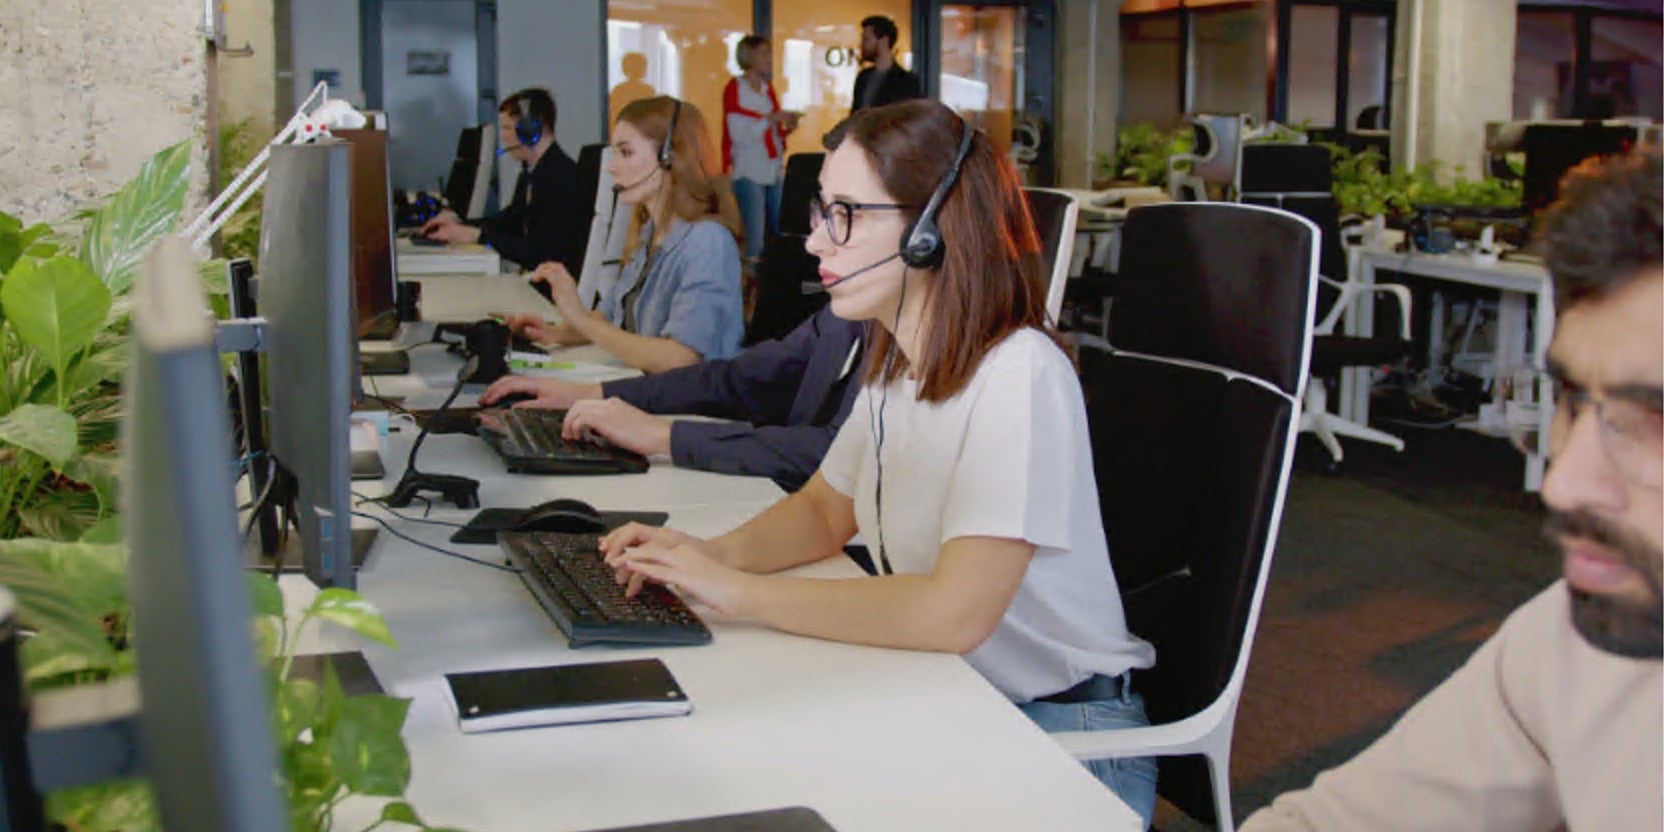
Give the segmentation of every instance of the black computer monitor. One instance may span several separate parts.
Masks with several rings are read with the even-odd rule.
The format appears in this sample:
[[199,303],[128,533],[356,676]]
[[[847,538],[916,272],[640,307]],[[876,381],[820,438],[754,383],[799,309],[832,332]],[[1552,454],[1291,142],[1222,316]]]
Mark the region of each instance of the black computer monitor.
[[288,811],[278,787],[278,763],[266,674],[261,670],[251,630],[252,608],[236,525],[230,438],[219,357],[196,265],[182,240],[170,237],[157,244],[138,272],[134,288],[133,345],[122,440],[125,463],[123,512],[130,552],[127,572],[142,701],[140,755],[153,784],[164,828],[272,832],[288,829]]
[[1528,211],[1535,212],[1547,207],[1557,199],[1560,179],[1572,168],[1587,158],[1625,153],[1636,144],[1637,128],[1631,125],[1596,123],[1581,124],[1533,124],[1526,127],[1520,145],[1526,156],[1523,189],[1523,204]]
[[282,474],[282,495],[291,499],[304,573],[319,586],[355,587],[350,481],[350,411],[358,383],[356,323],[350,249],[350,162],[347,144],[336,138],[305,145],[280,145],[272,148],[264,197],[257,300],[265,325],[264,386],[267,404],[269,450]]

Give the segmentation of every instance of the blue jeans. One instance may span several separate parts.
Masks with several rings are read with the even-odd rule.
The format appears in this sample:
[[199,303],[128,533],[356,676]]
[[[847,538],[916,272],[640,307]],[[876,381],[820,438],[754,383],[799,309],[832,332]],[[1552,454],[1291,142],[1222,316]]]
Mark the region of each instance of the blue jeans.
[[[1035,701],[1019,705],[1019,709],[1046,732],[1113,730],[1120,728],[1140,727],[1149,725],[1141,696],[1127,689],[1120,697],[1079,703],[1059,703]],[[1084,763],[1095,776],[1142,817],[1146,829],[1152,820],[1156,795],[1157,768],[1154,756],[1088,761]]]
[[782,189],[780,183],[765,185],[746,178],[735,178],[732,184],[742,221],[745,239],[743,254],[747,259],[755,259],[761,256],[767,237],[777,232],[777,223]]

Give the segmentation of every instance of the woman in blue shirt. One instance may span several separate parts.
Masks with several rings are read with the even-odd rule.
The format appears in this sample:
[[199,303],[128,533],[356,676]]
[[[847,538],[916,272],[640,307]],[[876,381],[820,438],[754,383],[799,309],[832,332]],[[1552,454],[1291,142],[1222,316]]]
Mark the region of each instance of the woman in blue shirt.
[[632,367],[651,373],[735,355],[740,348],[744,327],[738,244],[739,214],[702,114],[695,106],[663,96],[635,101],[623,109],[614,130],[612,158],[608,166],[619,200],[634,207],[625,249],[629,254],[616,283],[601,290],[597,310],[587,310],[579,297],[575,280],[561,263],[543,263],[532,277],[548,283],[564,321],[551,325],[531,315],[508,316],[509,327],[536,341],[562,345],[594,343]]

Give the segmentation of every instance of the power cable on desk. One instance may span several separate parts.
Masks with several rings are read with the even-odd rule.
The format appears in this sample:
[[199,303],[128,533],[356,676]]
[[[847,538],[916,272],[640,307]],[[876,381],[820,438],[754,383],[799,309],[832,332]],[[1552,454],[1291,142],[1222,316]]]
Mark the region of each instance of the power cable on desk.
[[[383,510],[401,520],[460,529],[464,528],[465,524],[442,520],[432,519],[425,517],[417,517],[400,512],[386,505],[384,498],[372,497],[353,491],[353,496],[358,499],[358,504],[373,503],[377,505]],[[432,503],[425,498],[421,498],[430,508]]]
[[415,538],[394,528],[385,518],[365,512],[353,511],[351,515],[372,520],[376,522],[390,534],[400,539],[440,554],[466,561],[496,570],[516,574],[520,574],[518,570],[440,547]]

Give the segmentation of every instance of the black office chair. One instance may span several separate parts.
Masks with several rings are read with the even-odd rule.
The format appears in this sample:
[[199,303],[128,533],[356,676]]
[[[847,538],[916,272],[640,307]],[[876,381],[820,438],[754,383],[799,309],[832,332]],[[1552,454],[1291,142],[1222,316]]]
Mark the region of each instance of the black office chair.
[[1042,247],[1047,317],[1056,325],[1060,319],[1065,288],[1068,282],[1079,212],[1079,201],[1075,196],[1062,191],[1044,188],[1024,188],[1025,197]]
[[804,249],[810,230],[809,203],[818,190],[818,179],[825,153],[797,153],[786,159],[777,234],[766,240],[758,267],[756,303],[747,329],[746,344],[751,344],[785,335],[827,303],[826,294],[805,294],[803,284],[818,282],[819,260]]
[[[1318,306],[1321,316],[1314,329],[1311,382],[1307,385],[1300,430],[1314,432],[1331,456],[1330,469],[1337,469],[1345,457],[1338,438],[1344,436],[1382,444],[1401,452],[1404,440],[1377,429],[1341,418],[1327,408],[1328,379],[1337,379],[1343,368],[1386,365],[1400,360],[1409,353],[1411,296],[1408,288],[1395,284],[1364,285],[1350,280],[1347,258],[1341,239],[1339,208],[1332,192],[1332,170],[1327,150],[1316,146],[1264,144],[1245,147],[1242,202],[1282,208],[1312,221],[1320,231],[1320,279]],[[1377,334],[1363,338],[1335,333],[1343,314],[1363,291],[1389,294],[1400,302],[1398,327],[1375,327]]]
[[1130,630],[1157,647],[1155,668],[1134,672],[1132,686],[1144,696],[1152,728],[1054,734],[1078,760],[1159,755],[1159,795],[1193,817],[1231,830],[1229,755],[1234,719],[1269,573],[1291,466],[1300,398],[1308,371],[1316,265],[1316,230],[1309,222],[1284,212],[1227,203],[1175,203],[1136,208],[1127,217],[1121,261],[1122,282],[1111,312],[1111,344],[1081,351],[1092,449],[1104,527]]
[[576,219],[578,226],[572,233],[573,249],[567,265],[575,274],[582,270],[590,241],[590,230],[594,220],[596,200],[601,175],[602,159],[606,144],[589,144],[581,147],[575,164],[578,195],[579,214]]

